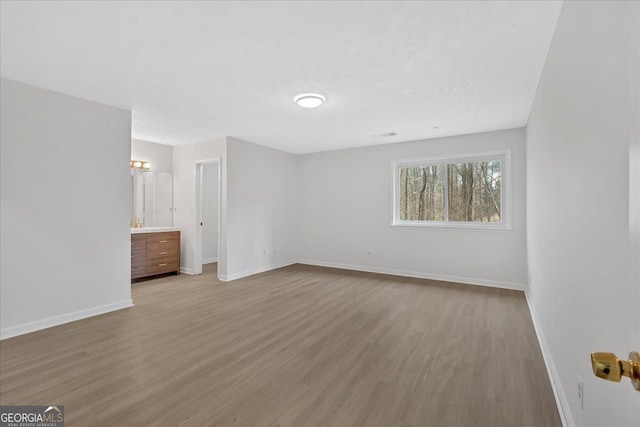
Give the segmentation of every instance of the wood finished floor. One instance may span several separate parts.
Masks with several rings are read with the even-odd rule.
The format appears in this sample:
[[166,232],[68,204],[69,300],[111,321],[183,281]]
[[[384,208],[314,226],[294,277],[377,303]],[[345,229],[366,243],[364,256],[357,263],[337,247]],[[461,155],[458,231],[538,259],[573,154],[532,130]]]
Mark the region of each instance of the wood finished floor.
[[174,276],[133,284],[135,307],[25,335],[0,342],[0,404],[64,404],[67,426],[336,426],[343,427],[358,426],[562,426],[523,293],[515,291],[297,265],[226,283],[215,280],[215,265],[209,265],[202,276]]

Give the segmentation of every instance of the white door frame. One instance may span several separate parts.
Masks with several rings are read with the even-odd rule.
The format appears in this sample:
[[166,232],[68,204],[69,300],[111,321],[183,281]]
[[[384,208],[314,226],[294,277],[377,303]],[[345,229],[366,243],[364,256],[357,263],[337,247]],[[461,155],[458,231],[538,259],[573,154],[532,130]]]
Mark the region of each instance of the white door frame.
[[196,206],[193,226],[195,230],[195,235],[193,251],[194,255],[194,261],[193,274],[202,274],[203,230],[202,231],[203,211],[202,207],[203,191],[203,166],[207,164],[218,164],[218,199],[217,203],[218,213],[218,222],[217,226],[218,230],[218,259],[220,259],[221,248],[220,241],[220,233],[221,223],[220,212],[221,208],[220,204],[221,200],[221,158],[215,158],[213,159],[200,160],[195,162],[196,186]]

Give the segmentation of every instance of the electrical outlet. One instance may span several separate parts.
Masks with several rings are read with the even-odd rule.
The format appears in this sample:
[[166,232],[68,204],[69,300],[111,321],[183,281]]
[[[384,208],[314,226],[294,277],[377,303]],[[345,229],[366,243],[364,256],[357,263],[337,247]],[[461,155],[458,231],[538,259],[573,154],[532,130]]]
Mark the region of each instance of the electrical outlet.
[[578,375],[577,379],[578,379],[577,383],[578,401],[579,399],[580,409],[583,410],[584,408],[584,385],[582,379],[580,375]]
[[267,255],[267,250],[263,250],[263,255]]
[[273,254],[276,255],[277,253],[276,249],[273,249]]
[[368,254],[369,257],[372,256],[372,250],[370,250],[369,249]]

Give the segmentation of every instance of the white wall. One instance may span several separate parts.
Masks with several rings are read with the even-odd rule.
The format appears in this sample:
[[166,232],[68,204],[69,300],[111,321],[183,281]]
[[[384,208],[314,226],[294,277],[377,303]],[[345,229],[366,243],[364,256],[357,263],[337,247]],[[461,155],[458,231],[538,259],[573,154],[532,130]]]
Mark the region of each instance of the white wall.
[[202,214],[203,220],[202,257],[203,264],[218,261],[218,215],[219,179],[218,175],[219,171],[219,163],[203,164],[203,181],[202,185],[203,209]]
[[227,220],[227,250],[228,272],[220,277],[225,280],[230,280],[292,263],[296,256],[295,222],[296,182],[298,178],[296,164],[296,156],[287,153],[231,138],[227,138],[228,179],[227,190],[228,195]]
[[[637,94],[629,97],[629,120],[630,124],[629,135],[629,214],[631,270],[630,275],[630,284],[636,284],[640,288],[640,7],[635,14],[637,25],[631,25],[629,49],[629,89],[631,94]],[[639,332],[630,338],[633,346],[635,342],[635,350],[640,352],[640,337],[636,336]],[[636,318],[635,331],[640,331],[640,314]],[[640,289],[636,294],[638,301],[638,307],[640,307]],[[632,20],[634,15],[630,14]]]
[[131,305],[129,218],[131,210],[130,169],[131,116],[130,112],[2,79],[1,84],[1,224],[0,335],[4,338]]
[[[640,176],[630,176],[630,153],[638,144],[638,29],[640,25],[639,6],[634,2],[564,2],[527,128],[527,187],[528,249],[530,274],[529,295],[539,331],[543,336],[543,347],[552,369],[568,423],[583,426],[636,426],[640,417],[638,394],[625,378],[620,384],[602,381],[592,374],[589,355],[594,351],[614,352],[623,358],[632,350],[640,350],[640,283],[638,279],[638,252],[630,250],[630,236],[638,242],[630,230],[637,225],[637,207],[630,206],[630,182],[638,191]],[[578,375],[584,380],[584,410],[580,405],[576,392]],[[631,196],[637,202],[638,194]]]
[[[363,270],[376,271],[478,284],[523,288],[526,280],[525,203],[525,136],[523,128],[495,132],[302,155],[298,157],[298,255],[303,263],[338,266]],[[391,227],[392,182],[391,167],[393,161],[413,158],[481,152],[509,148],[512,152],[512,231],[442,228]]]
[[220,159],[220,179],[221,183],[220,206],[220,252],[218,256],[218,275],[227,275],[226,246],[226,185],[226,164],[227,138],[224,137],[198,143],[175,146],[173,152],[174,192],[174,226],[181,229],[181,269],[187,273],[193,273],[195,268],[194,250],[196,242],[196,162],[216,159]]
[[150,162],[153,171],[173,173],[173,147],[171,146],[142,140],[132,139],[131,142],[131,160],[140,160]]

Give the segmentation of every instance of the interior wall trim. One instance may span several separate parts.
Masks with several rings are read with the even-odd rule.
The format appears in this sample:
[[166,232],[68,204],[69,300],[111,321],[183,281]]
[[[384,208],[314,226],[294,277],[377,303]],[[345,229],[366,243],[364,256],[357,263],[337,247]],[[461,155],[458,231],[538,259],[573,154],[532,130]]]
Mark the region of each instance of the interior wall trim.
[[569,404],[552,357],[548,345],[541,327],[538,321],[538,317],[532,302],[526,290],[525,295],[536,334],[541,350],[556,402],[557,407],[562,423],[564,427],[575,427],[576,425],[570,410]]
[[87,318],[134,306],[132,299],[127,299],[121,301],[74,312],[51,317],[32,322],[26,323],[19,325],[0,329],[0,339],[2,340],[48,328],[63,324],[68,323]]
[[243,272],[225,275],[219,275],[218,279],[225,282],[230,281],[236,280],[241,278],[264,272],[281,268],[298,263],[294,260],[290,260],[279,263],[272,264],[254,269],[250,270],[247,270]]
[[383,274],[406,277],[426,279],[459,283],[492,287],[506,289],[524,291],[525,287],[524,284],[483,279],[444,275],[402,270],[383,268],[368,266],[354,265],[303,259],[300,259],[295,262],[302,264],[342,269]]

